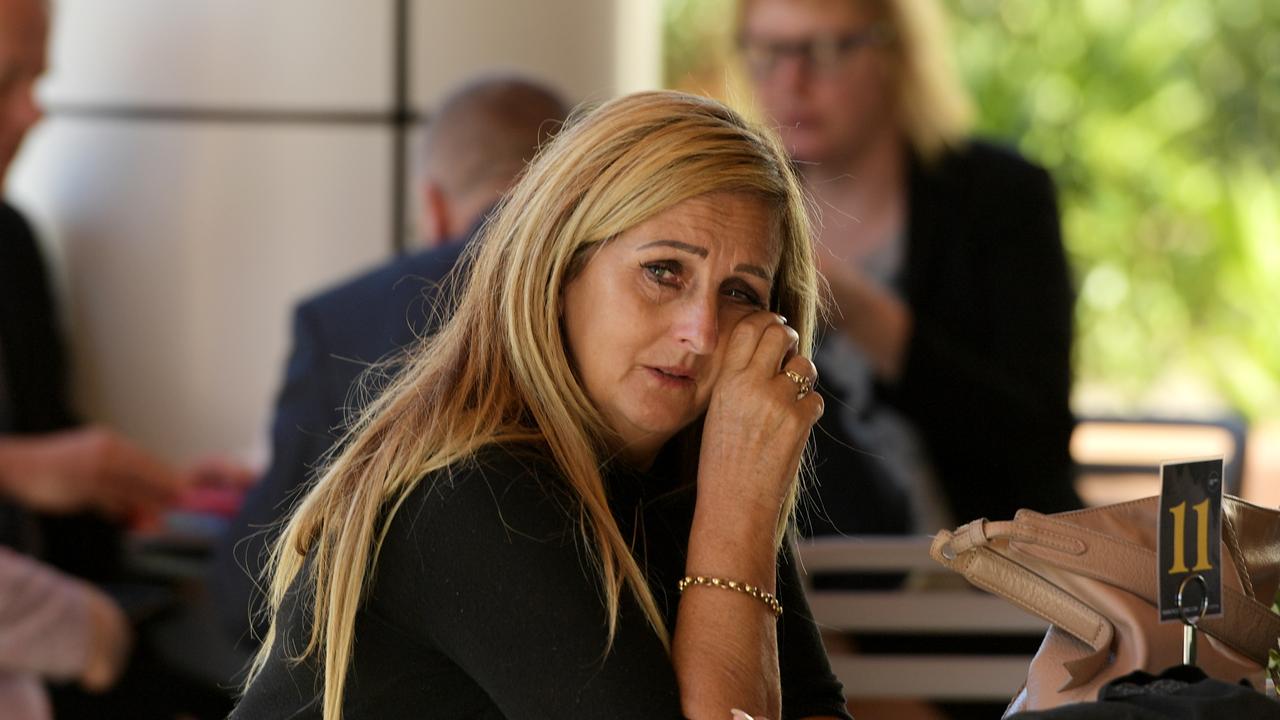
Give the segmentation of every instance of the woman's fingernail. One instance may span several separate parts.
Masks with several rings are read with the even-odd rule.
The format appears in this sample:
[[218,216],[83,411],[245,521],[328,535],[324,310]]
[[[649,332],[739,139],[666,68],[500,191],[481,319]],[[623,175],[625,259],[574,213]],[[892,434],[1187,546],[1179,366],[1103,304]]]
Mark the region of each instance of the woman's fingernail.
[[751,715],[748,714],[741,710],[734,708],[731,712],[733,720],[754,720]]
[[778,314],[778,316],[782,323],[785,324],[789,321],[788,320],[784,315]]

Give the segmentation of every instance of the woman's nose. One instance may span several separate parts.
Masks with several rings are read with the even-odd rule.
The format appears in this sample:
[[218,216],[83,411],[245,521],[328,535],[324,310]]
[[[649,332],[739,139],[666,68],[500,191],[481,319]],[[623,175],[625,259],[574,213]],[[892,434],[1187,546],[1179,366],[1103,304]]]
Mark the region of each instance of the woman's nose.
[[719,326],[718,305],[715,298],[688,297],[681,301],[675,311],[673,330],[679,343],[695,354],[710,354],[717,347]]
[[775,87],[793,93],[798,93],[808,84],[812,72],[811,61],[802,55],[788,55],[778,59],[777,64],[774,68],[771,81]]
[[21,115],[25,130],[36,124],[43,116],[43,108],[36,94],[36,89],[34,84],[24,91],[22,100]]
[[24,133],[39,121],[43,115],[43,110],[34,92],[34,86],[28,85],[24,87],[16,88],[13,94],[7,97],[3,106],[4,110],[6,123],[14,130],[19,133]]

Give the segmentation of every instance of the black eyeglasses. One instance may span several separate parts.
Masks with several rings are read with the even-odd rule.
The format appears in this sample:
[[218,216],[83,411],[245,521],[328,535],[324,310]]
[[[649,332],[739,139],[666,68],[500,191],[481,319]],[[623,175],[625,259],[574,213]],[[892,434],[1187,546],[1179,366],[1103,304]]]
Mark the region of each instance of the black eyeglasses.
[[801,40],[765,40],[743,36],[739,39],[738,46],[751,73],[757,77],[767,77],[775,71],[782,60],[789,56],[797,57],[813,71],[820,73],[833,71],[851,52],[865,46],[886,44],[891,38],[893,32],[884,24],[877,24],[860,31],[835,35],[820,35]]

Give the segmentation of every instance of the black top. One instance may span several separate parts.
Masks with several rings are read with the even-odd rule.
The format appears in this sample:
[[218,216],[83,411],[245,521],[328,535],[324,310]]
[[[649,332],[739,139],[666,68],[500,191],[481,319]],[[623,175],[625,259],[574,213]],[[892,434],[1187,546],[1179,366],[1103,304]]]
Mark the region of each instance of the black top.
[[1100,690],[1097,702],[1073,703],[1046,710],[1022,712],[1007,716],[1007,720],[1219,720],[1223,718],[1234,720],[1280,720],[1280,704],[1253,687],[1245,679],[1236,684],[1208,677],[1202,670],[1194,666],[1178,665],[1167,669],[1158,676],[1139,670],[1111,681]]
[[276,405],[272,429],[272,448],[269,468],[250,491],[217,551],[210,585],[227,636],[247,649],[256,649],[266,624],[250,627],[250,617],[261,618],[265,600],[258,586],[269,546],[283,517],[305,490],[324,453],[338,441],[348,411],[361,409],[360,397],[351,390],[360,373],[370,365],[414,344],[419,337],[437,330],[435,306],[441,285],[462,255],[468,241],[464,239],[440,247],[404,256],[301,302],[294,313],[292,349]]
[[[492,447],[455,467],[425,476],[392,519],[368,597],[355,618],[355,647],[344,703],[344,718],[681,718],[678,688],[669,656],[628,591],[623,593],[616,637],[606,656],[606,617],[600,585],[591,568],[577,524],[577,512],[558,471],[540,452]],[[677,488],[661,473],[642,474],[616,469],[606,474],[611,506],[625,536],[635,538],[633,547],[670,629],[674,628],[678,598],[675,584],[683,574],[694,501],[693,488]],[[779,558],[778,595],[785,608],[778,629],[784,719],[821,715],[846,717],[842,688],[831,672],[789,553]],[[279,634],[267,664],[231,717],[237,719],[320,718],[321,667],[313,658],[297,666],[286,661],[281,647],[303,648],[309,625],[292,595],[277,618]]]
[[44,263],[35,237],[23,216],[7,203],[0,203],[0,406],[0,433],[41,433],[65,428],[76,423],[68,402],[65,355],[57,325],[57,315]]
[[[918,432],[945,499],[958,524],[980,517],[1008,520],[1022,507],[1049,513],[1079,508],[1068,444],[1075,423],[1069,406],[1074,294],[1060,232],[1054,185],[1045,170],[1002,148],[976,141],[949,151],[929,166],[912,156],[909,162],[906,252],[899,288],[911,311],[914,325],[898,381],[876,386],[876,398],[899,411]],[[839,415],[830,404],[818,432],[818,501],[831,518],[817,517],[812,532],[892,532],[905,527],[896,504],[886,513],[883,501],[867,503],[867,496],[887,498],[875,448],[841,449],[838,442],[821,446],[824,430],[840,438]]]
[[[69,402],[66,355],[57,321],[57,309],[37,240],[25,218],[9,204],[0,202],[0,434],[41,434],[73,427],[77,421]],[[93,514],[42,516],[26,511],[0,498],[0,541],[40,555],[42,559],[71,574],[99,582],[116,578],[121,570],[119,560],[121,533],[117,526]]]

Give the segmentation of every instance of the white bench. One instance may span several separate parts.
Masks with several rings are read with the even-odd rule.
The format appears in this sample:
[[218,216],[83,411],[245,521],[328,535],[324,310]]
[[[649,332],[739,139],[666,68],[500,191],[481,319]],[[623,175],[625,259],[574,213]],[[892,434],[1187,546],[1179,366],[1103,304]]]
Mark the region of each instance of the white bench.
[[[929,537],[820,538],[800,543],[798,549],[811,610],[822,631],[855,635],[869,633],[920,636],[1043,636],[1048,624],[1003,600],[975,589],[928,557]],[[832,667],[844,686],[847,697],[860,699],[917,698],[938,701],[1008,701],[1017,691],[1025,678],[1031,656],[965,654],[962,648],[938,654],[861,654],[844,650],[834,643],[828,648]],[[903,589],[883,591],[815,590],[811,581],[816,573],[910,572]]]

